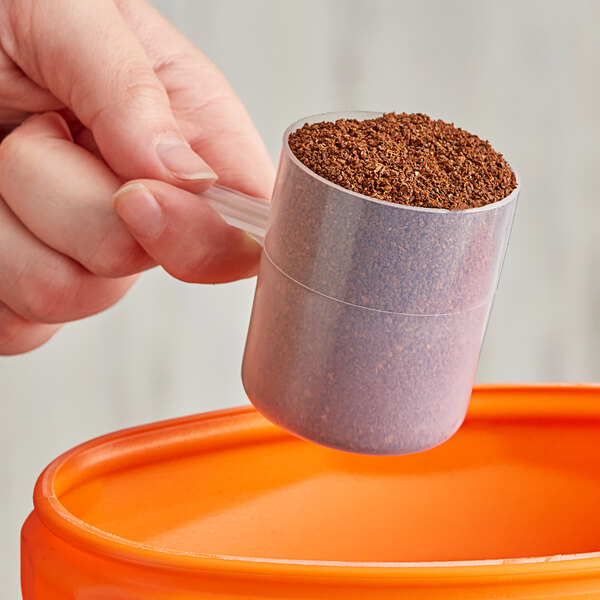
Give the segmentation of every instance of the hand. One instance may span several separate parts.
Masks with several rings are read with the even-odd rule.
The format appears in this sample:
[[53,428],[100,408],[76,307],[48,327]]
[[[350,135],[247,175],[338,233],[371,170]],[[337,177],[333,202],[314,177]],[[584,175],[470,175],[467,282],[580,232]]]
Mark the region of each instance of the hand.
[[240,100],[214,65],[143,0],[0,0],[0,127],[7,128],[23,123],[6,136],[0,146],[0,355],[27,351],[46,342],[63,323],[105,310],[123,296],[135,281],[135,274],[158,263],[177,278],[192,282],[222,282],[255,275],[260,249],[245,233],[230,227],[197,196],[218,178],[220,184],[259,197],[269,198],[274,172],[272,163]]

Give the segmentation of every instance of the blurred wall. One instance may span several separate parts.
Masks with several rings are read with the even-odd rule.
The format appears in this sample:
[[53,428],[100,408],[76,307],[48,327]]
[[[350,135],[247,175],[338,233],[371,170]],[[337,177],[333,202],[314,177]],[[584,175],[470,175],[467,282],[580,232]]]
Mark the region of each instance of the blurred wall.
[[[600,381],[600,203],[598,187],[600,107],[600,3],[593,0],[411,1],[353,0],[154,0],[154,4],[223,70],[247,106],[276,161],[282,132],[289,123],[304,115],[353,108],[426,113],[455,123],[491,141],[519,171],[523,187],[513,233],[478,372],[478,381]],[[146,275],[120,304],[103,314],[66,327],[45,347],[25,356],[0,359],[0,448],[3,458],[0,464],[0,576],[5,598],[18,598],[18,538],[20,525],[31,508],[31,492],[37,474],[57,454],[93,436],[130,425],[246,402],[238,374],[253,292],[253,281],[206,288],[178,283],[157,270]]]

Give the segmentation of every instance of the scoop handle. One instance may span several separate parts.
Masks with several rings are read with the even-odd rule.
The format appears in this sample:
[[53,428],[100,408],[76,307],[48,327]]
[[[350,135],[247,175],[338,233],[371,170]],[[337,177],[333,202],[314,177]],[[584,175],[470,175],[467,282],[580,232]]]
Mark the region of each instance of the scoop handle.
[[219,185],[214,185],[199,196],[206,201],[228,224],[245,231],[263,246],[267,225],[270,203],[264,199],[253,197]]

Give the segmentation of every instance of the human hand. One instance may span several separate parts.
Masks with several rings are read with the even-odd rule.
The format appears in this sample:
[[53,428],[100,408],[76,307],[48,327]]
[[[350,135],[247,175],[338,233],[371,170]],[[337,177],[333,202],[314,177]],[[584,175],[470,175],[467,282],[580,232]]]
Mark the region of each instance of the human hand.
[[0,354],[22,353],[46,342],[62,324],[104,310],[122,297],[135,281],[135,274],[158,263],[177,278],[192,282],[223,282],[254,275],[261,248],[244,233],[229,226],[196,194],[205,190],[219,177],[219,184],[259,197],[269,198],[274,172],[272,163],[240,100],[214,65],[143,0],[0,0],[0,128],[24,122],[5,137],[0,147]]

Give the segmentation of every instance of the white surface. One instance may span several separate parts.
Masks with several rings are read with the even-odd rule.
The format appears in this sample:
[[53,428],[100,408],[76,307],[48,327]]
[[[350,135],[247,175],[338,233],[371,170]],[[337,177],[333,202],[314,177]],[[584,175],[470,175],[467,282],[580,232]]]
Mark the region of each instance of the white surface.
[[[154,4],[219,65],[242,97],[276,160],[282,131],[295,119],[314,113],[348,109],[418,111],[449,120],[492,141],[519,171],[523,186],[513,234],[478,373],[479,381],[580,381],[600,379],[600,209],[598,180],[600,119],[600,37],[597,33],[600,3],[590,1],[440,1],[214,0],[156,0]],[[184,285],[157,271],[146,274],[123,302],[104,314],[67,327],[46,347],[23,357],[0,359],[0,441],[3,459],[0,463],[0,574],[4,598],[18,598],[18,538],[20,525],[31,508],[31,493],[37,473],[58,453],[86,439],[121,427],[246,402],[238,375],[251,304],[253,281],[218,287]]]

